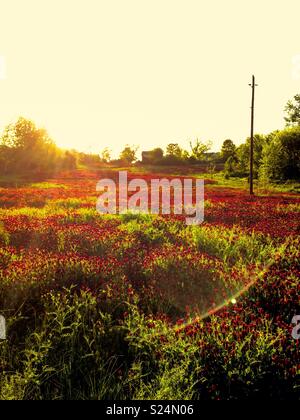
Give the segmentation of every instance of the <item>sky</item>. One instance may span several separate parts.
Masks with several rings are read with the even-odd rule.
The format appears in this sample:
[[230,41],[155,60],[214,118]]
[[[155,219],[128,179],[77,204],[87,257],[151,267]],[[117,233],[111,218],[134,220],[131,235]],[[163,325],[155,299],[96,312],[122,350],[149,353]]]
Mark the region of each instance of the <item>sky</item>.
[[237,144],[241,144],[250,133],[251,75],[257,78],[255,132],[266,133],[284,126],[284,107],[287,101],[300,91],[300,32],[299,28],[300,0],[98,0],[0,0],[0,129],[21,115],[35,121],[37,125],[45,127],[58,146],[97,153],[107,146],[117,155],[125,144],[140,145],[140,150],[163,147],[172,142],[188,147],[189,141],[198,138],[204,141],[213,140],[213,150],[218,150],[225,139],[230,138]]

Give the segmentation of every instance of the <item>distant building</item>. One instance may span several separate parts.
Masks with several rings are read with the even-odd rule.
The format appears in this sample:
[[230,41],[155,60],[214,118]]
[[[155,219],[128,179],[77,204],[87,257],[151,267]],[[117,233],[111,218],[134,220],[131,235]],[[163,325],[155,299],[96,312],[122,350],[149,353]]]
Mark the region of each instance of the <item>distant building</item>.
[[142,154],[142,163],[147,164],[151,163],[152,159],[152,155],[153,156],[151,151],[143,151]]
[[143,151],[142,154],[142,163],[145,164],[154,164],[159,161],[163,158],[163,150],[159,148],[156,148],[156,149],[149,151]]

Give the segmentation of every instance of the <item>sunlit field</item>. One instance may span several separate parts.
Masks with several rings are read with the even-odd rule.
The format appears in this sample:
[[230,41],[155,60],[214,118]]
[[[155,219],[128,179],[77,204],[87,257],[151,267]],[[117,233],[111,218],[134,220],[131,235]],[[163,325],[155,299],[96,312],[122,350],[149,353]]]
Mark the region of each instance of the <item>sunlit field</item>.
[[[292,319],[300,310],[300,200],[299,195],[265,190],[252,198],[239,185],[220,185],[216,179],[205,179],[205,222],[198,226],[187,226],[181,216],[157,216],[133,214],[115,215],[99,215],[96,210],[96,185],[99,178],[116,177],[117,172],[79,170],[63,173],[45,182],[0,188],[0,308],[7,321],[7,341],[0,341],[0,399],[189,399],[300,398],[299,340],[292,339]],[[140,169],[141,177],[148,181],[154,176]]]

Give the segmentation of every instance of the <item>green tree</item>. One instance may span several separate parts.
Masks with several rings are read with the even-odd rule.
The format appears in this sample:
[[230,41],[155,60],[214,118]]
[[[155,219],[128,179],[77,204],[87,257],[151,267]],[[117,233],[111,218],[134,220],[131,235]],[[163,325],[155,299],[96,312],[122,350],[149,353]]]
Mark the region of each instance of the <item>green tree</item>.
[[205,154],[206,153],[211,149],[212,143],[211,141],[210,141],[206,143],[201,142],[199,139],[196,139],[194,143],[192,142],[190,142],[190,147],[191,151],[190,156],[191,158],[196,160],[199,161],[203,159]]
[[121,153],[120,156],[120,160],[124,161],[127,164],[131,164],[137,160],[137,156],[136,156],[138,148],[139,147],[126,145],[124,149]]
[[3,135],[1,139],[1,143],[6,146],[11,148],[24,150],[27,149],[32,149],[35,147],[43,145],[44,146],[48,145],[53,147],[54,143],[49,136],[47,132],[44,128],[37,128],[33,121],[20,117],[16,123],[9,124],[5,129]]
[[37,128],[33,122],[20,116],[16,123],[11,124],[6,127],[0,141],[2,153],[9,157],[8,165],[6,165],[6,171],[12,173],[16,173],[21,175],[27,173],[31,175],[40,174],[49,174],[54,171],[61,162],[62,156],[62,152],[57,148],[45,129],[41,128]]
[[77,165],[77,160],[75,154],[69,151],[66,151],[63,157],[62,163],[62,167],[63,169],[72,170],[76,169]]
[[294,96],[293,100],[288,101],[288,102],[285,108],[285,111],[287,115],[285,118],[286,124],[288,127],[291,126],[300,126],[300,94],[298,94]]
[[282,131],[277,132],[273,137],[271,142],[264,146],[262,164],[260,170],[260,174],[261,178],[271,180],[286,180],[291,179],[296,180],[300,180],[300,126],[296,126],[294,127],[289,127]]
[[223,143],[221,150],[221,156],[223,161],[225,162],[227,161],[229,157],[236,157],[236,147],[232,140],[228,139],[226,139]]
[[100,154],[101,160],[102,162],[107,163],[111,161],[111,150],[107,147],[105,148],[104,148]]
[[0,174],[5,174],[9,173],[11,166],[12,168],[13,156],[13,151],[8,147],[4,145],[0,145]]
[[224,170],[225,178],[227,178],[231,176],[236,172],[237,168],[237,158],[234,156],[229,156],[225,163]]
[[[245,175],[249,173],[250,163],[250,138],[247,138],[245,143],[239,146],[236,151],[236,155],[239,163],[239,171]],[[269,141],[266,136],[257,133],[254,137],[254,176],[258,177],[259,168],[261,164],[263,152],[264,145]]]
[[166,154],[167,156],[179,159],[181,159],[183,155],[183,149],[180,147],[178,143],[171,143],[167,146],[166,150]]

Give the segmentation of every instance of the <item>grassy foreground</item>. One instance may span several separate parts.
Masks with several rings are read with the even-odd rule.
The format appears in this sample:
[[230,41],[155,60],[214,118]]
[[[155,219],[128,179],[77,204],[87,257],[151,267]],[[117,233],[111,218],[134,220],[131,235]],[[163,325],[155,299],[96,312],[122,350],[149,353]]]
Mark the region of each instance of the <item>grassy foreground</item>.
[[[0,188],[0,312],[7,320],[7,341],[0,341],[0,399],[233,399],[274,398],[298,399],[300,395],[299,341],[292,339],[292,317],[300,311],[300,249],[299,230],[300,199],[297,195],[269,194],[251,199],[239,188],[217,187],[211,182],[206,190],[206,222],[200,226],[187,228],[180,218],[165,218],[139,215],[101,216],[95,212],[97,174],[80,170],[46,182],[19,188]],[[227,305],[216,311],[226,301]]]

